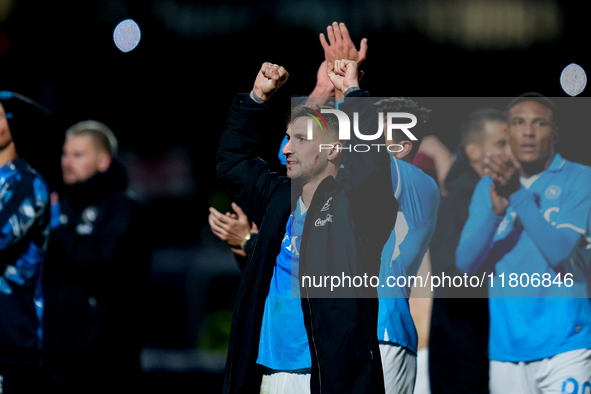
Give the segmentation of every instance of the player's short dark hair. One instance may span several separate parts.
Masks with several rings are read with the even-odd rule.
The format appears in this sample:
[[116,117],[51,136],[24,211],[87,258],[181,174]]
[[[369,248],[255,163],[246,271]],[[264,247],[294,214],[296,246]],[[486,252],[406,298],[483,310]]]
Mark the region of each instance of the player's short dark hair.
[[507,111],[517,104],[524,101],[534,101],[540,103],[553,111],[557,110],[555,104],[547,97],[537,92],[528,92],[520,95],[511,100],[508,104],[506,108]]
[[555,126],[557,124],[556,119],[556,105],[552,100],[545,96],[537,92],[528,92],[520,95],[511,100],[507,105],[506,110],[507,113],[513,107],[519,103],[525,101],[533,101],[538,103],[548,108],[552,111],[552,118]]
[[[311,114],[317,117],[316,113],[320,113],[320,109],[335,109],[329,106],[315,106],[311,107],[299,106],[294,107],[289,115],[288,124],[295,122],[298,118],[306,116],[310,116]],[[328,131],[323,130],[326,128],[322,127],[323,133],[327,133],[327,135],[334,139],[338,140],[339,136],[339,127],[338,118],[333,114],[324,113],[320,115],[323,117],[326,122],[326,126],[328,127]]]
[[481,143],[484,134],[485,126],[485,122],[497,122],[506,123],[506,116],[505,112],[494,108],[480,108],[469,113],[466,119],[462,123],[460,127],[461,144],[465,147],[468,143]]
[[[385,98],[375,103],[376,111],[385,113],[390,112],[407,112],[415,115],[417,119],[417,123],[412,130],[413,134],[417,139],[417,141],[412,141],[413,146],[410,155],[411,160],[413,159],[420,146],[423,138],[426,134],[427,127],[426,126],[431,110],[406,97],[393,97],[389,98]],[[400,129],[393,130],[393,141],[398,142],[409,140],[408,136]]]

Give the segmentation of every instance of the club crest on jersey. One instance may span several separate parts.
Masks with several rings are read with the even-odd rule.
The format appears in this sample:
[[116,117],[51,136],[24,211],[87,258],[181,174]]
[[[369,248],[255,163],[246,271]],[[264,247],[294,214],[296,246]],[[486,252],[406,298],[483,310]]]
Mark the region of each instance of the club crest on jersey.
[[328,199],[320,211],[323,212],[329,210],[332,198],[333,197],[329,197]]
[[559,196],[561,192],[561,188],[557,185],[552,185],[548,187],[545,192],[545,197],[548,199],[555,199]]

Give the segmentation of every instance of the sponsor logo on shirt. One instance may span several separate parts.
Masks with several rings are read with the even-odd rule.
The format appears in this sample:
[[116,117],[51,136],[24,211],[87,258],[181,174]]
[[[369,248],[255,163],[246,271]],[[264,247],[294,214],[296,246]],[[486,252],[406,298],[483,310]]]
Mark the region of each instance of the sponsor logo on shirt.
[[331,222],[332,224],[333,220],[332,219],[333,215],[329,214],[328,213],[325,219],[320,219],[320,218],[316,220],[315,225],[317,227],[325,226],[327,222]]

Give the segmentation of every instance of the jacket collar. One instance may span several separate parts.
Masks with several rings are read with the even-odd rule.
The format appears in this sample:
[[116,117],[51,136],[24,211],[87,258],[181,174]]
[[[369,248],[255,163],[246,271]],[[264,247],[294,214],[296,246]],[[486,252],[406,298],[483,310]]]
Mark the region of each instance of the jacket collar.
[[310,205],[309,210],[316,210],[316,207],[323,205],[325,202],[325,193],[327,193],[335,190],[340,186],[333,176],[329,176],[322,180],[322,181],[318,186],[315,192]]
[[565,160],[559,153],[556,153],[548,168],[546,169],[549,171],[556,172],[561,170],[566,162],[566,158]]
[[[318,186],[315,192],[311,202],[308,208],[308,213],[311,209],[313,210],[319,205],[324,204],[324,193],[332,191],[337,189],[339,185],[333,176],[329,176],[324,179],[321,182]],[[297,206],[297,202],[301,195],[302,191],[302,187],[300,183],[292,180],[291,185],[291,208],[293,212]]]

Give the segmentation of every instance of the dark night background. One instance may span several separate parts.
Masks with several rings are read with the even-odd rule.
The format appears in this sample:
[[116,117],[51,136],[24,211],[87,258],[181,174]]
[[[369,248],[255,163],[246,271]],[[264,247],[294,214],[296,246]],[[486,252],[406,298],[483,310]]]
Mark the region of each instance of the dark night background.
[[[541,0],[499,1],[490,0],[306,1],[293,1],[95,0],[78,1],[0,0],[0,90],[17,91],[43,104],[54,113],[57,126],[43,131],[57,148],[49,150],[48,170],[59,161],[61,139],[66,127],[82,119],[96,119],[110,126],[119,139],[121,156],[129,171],[132,190],[145,204],[153,222],[152,236],[145,245],[153,247],[152,278],[144,367],[152,390],[164,387],[178,393],[184,387],[219,392],[224,358],[224,332],[239,274],[230,251],[212,235],[207,224],[208,206],[228,211],[230,200],[215,175],[215,154],[230,103],[237,92],[249,92],[261,63],[268,61],[287,67],[291,78],[274,100],[287,106],[290,95],[306,95],[314,88],[317,69],[324,56],[317,36],[333,21],[345,22],[356,45],[366,36],[369,47],[362,87],[375,96],[446,97],[511,97],[531,90],[580,104],[583,98],[569,98],[560,85],[560,73],[570,62],[591,70],[588,57],[591,18],[578,1]],[[561,135],[561,152],[568,158],[591,165],[585,145],[588,129],[584,113],[576,113],[582,118]],[[431,130],[453,151],[457,142],[459,122],[472,108],[452,108],[443,112],[434,111]],[[138,48],[122,54],[113,43],[113,31],[119,21],[133,18],[142,30]],[[263,147],[265,159],[277,166],[277,149],[285,128],[278,119],[270,125],[269,143]],[[507,100],[470,100],[475,105]],[[580,96],[589,96],[588,88]]]

